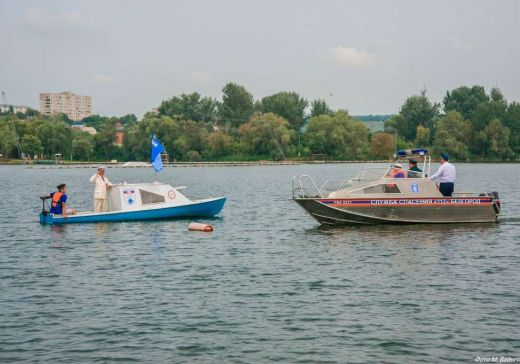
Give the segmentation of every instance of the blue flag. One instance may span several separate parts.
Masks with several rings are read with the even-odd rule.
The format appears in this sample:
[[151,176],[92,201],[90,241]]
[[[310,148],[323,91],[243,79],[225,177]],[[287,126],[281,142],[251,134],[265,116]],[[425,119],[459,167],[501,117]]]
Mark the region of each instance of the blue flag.
[[164,147],[161,143],[156,137],[154,133],[152,137],[151,158],[151,162],[153,167],[156,172],[160,172],[163,168],[162,160],[161,157],[161,153],[165,151]]

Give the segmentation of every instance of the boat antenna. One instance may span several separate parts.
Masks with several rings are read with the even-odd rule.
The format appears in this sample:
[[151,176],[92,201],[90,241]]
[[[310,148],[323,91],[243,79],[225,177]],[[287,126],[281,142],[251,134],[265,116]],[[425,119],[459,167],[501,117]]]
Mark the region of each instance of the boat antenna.
[[394,162],[397,158],[398,148],[398,131],[396,127],[395,132],[395,136],[394,141],[395,145]]
[[426,97],[427,90],[425,84],[423,84],[423,89],[420,90],[421,95],[422,97]]

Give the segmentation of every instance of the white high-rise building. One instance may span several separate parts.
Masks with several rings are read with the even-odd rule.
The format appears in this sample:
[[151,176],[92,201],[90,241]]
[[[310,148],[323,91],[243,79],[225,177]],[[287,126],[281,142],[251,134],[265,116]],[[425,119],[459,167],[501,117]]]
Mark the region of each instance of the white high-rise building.
[[60,113],[66,114],[71,120],[78,121],[88,116],[92,115],[92,98],[89,96],[84,96],[76,95],[71,92],[63,92],[59,93],[40,93],[40,112],[45,115],[52,115]]

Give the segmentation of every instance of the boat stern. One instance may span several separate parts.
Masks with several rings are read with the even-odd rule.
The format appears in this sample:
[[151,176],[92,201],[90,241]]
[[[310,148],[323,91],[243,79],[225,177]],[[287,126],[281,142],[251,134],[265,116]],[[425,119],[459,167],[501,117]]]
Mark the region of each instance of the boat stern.
[[40,224],[45,225],[52,225],[54,219],[53,214],[47,211],[41,211],[39,217]]

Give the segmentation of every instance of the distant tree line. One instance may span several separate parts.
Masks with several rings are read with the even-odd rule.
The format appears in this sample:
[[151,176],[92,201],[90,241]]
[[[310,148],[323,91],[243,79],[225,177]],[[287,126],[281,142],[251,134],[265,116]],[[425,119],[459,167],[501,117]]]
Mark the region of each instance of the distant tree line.
[[[55,152],[77,160],[148,160],[150,155],[150,137],[154,132],[163,143],[170,156],[170,160],[187,161],[214,160],[244,160],[302,158],[339,159],[348,160],[389,159],[397,147],[402,148],[417,146],[428,147],[435,152],[446,151],[459,160],[515,160],[520,152],[520,105],[516,102],[508,103],[498,89],[492,89],[488,95],[482,86],[467,87],[463,86],[447,92],[442,105],[430,102],[425,96],[410,96],[404,103],[396,115],[371,115],[364,117],[351,117],[346,110],[334,110],[322,99],[308,101],[297,93],[283,91],[256,100],[246,88],[235,83],[229,83],[222,88],[222,96],[220,100],[195,93],[178,95],[161,102],[156,112],[148,112],[139,120],[132,114],[119,117],[107,117],[96,115],[83,119],[80,123],[96,128],[98,134],[94,135],[69,127],[74,123],[64,115],[44,116],[32,111],[30,115],[0,115],[0,151],[5,157],[36,156],[50,158]],[[362,121],[385,121],[385,132],[371,132]],[[115,145],[118,123],[124,125],[124,140],[122,146]]]
[[516,160],[520,152],[520,104],[516,102],[508,103],[498,88],[491,88],[489,95],[482,86],[461,86],[445,94],[442,104],[432,103],[424,96],[412,96],[407,99],[400,109],[399,113],[388,120],[385,124],[386,130],[390,132],[397,131],[400,147],[421,146],[429,147],[436,152],[445,151],[460,160]]
[[175,160],[236,160],[281,159],[302,157],[307,158],[315,154],[320,154],[326,158],[357,159],[365,159],[370,157],[370,132],[360,121],[353,118],[345,111],[334,111],[321,99],[310,102],[295,92],[280,92],[255,100],[252,94],[243,86],[233,83],[229,83],[223,87],[221,100],[202,96],[197,93],[178,95],[161,103],[157,114],[147,113],[140,122],[130,125],[127,129],[123,148],[128,159],[145,160],[149,155],[149,136],[154,132],[163,141],[166,149]]
[[75,123],[64,114],[45,116],[36,112],[31,115],[24,114],[20,115],[0,115],[0,152],[5,157],[19,158],[23,156],[30,159],[35,157],[52,159],[55,154],[62,154],[64,159],[85,160],[110,160],[124,157],[122,148],[116,145],[116,123],[126,123],[137,122],[137,118],[132,114],[121,117],[103,117],[96,115],[91,116],[82,120],[81,124],[95,127],[98,133],[94,135],[72,127]]

